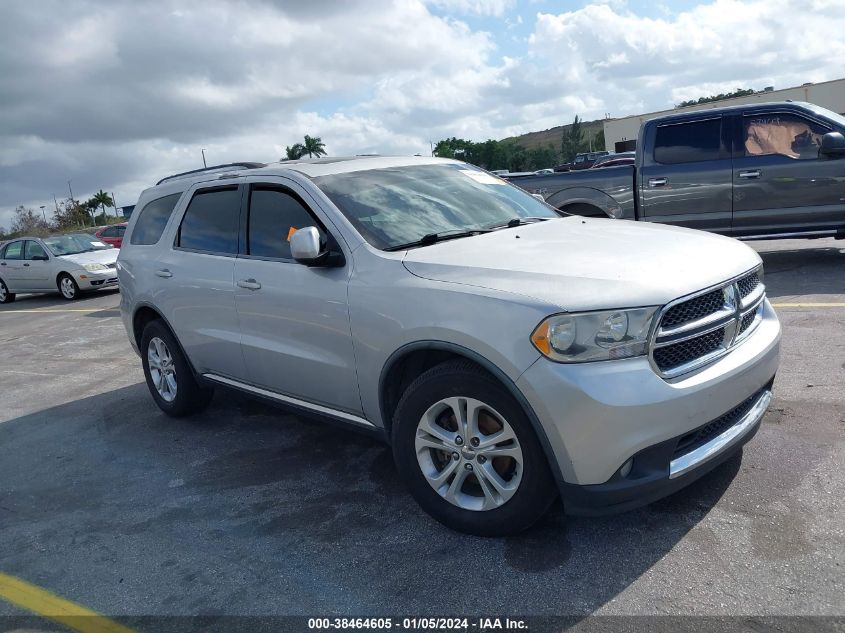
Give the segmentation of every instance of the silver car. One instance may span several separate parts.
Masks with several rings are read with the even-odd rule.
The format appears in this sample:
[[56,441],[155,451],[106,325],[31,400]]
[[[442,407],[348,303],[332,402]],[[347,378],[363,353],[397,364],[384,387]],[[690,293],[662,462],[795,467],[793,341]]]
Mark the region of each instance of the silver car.
[[197,412],[208,404],[215,388],[229,388],[377,434],[391,444],[398,473],[421,506],[432,516],[455,529],[481,535],[512,534],[535,523],[558,495],[570,514],[594,514],[633,508],[678,490],[723,462],[754,434],[769,403],[779,355],[780,325],[766,297],[760,257],[733,239],[675,227],[567,216],[493,175],[466,164],[445,159],[362,157],[217,167],[167,178],[141,194],[118,259],[122,316],[131,342],[139,353],[153,401],[173,417]]
[[100,241],[95,236],[79,233],[39,237],[24,237],[9,241],[0,250],[0,303],[11,303],[19,293],[59,293],[67,300],[77,299],[83,291],[96,290],[118,286],[116,263],[118,250]]

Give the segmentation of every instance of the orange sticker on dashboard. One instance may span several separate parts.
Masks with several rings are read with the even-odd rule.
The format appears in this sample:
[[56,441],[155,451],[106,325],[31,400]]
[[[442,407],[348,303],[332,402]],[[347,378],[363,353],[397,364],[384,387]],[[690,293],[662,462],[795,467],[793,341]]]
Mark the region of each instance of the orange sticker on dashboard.
[[290,227],[289,230],[287,237],[287,241],[290,242],[292,235],[298,230],[294,227]]

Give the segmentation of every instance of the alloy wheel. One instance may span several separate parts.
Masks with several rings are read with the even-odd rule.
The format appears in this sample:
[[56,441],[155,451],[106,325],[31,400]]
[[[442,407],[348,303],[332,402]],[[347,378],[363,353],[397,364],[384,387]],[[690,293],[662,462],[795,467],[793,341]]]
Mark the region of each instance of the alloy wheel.
[[176,371],[172,356],[165,342],[160,337],[153,337],[149,342],[147,354],[150,376],[157,392],[164,401],[170,403],[176,398],[177,386]]
[[60,289],[63,296],[68,299],[73,299],[76,294],[76,288],[73,280],[69,277],[63,277],[60,283]]
[[466,510],[483,511],[495,509],[503,505],[516,493],[523,475],[523,454],[515,432],[502,415],[480,400],[464,397],[452,397],[438,401],[427,410],[418,423],[415,444],[417,459],[422,472],[431,487],[449,503]]

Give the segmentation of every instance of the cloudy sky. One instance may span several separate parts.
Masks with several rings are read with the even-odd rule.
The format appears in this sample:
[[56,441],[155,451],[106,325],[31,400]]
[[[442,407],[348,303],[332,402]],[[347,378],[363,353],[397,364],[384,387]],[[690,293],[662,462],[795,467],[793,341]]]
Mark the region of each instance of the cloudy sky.
[[305,134],[321,136],[330,154],[428,152],[430,141],[453,135],[481,141],[568,123],[576,113],[586,119],[633,114],[667,108],[684,99],[746,87],[785,86],[845,77],[845,3],[840,0],[664,0],[555,1],[549,0],[211,0],[192,1],[80,0],[0,0],[0,226],[9,227],[12,209],[19,204],[37,207],[68,196],[68,179],[77,198],[85,199],[100,187],[115,194],[119,205],[133,204],[141,190],[166,174],[200,167],[203,147],[211,164],[243,160],[273,161]]

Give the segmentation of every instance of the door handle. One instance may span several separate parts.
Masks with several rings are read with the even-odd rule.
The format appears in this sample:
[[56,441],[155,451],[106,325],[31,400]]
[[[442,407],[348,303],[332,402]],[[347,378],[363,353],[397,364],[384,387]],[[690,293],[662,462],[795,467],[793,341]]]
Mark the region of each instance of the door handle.
[[749,179],[753,179],[760,178],[761,174],[760,170],[745,170],[738,173],[739,178]]
[[257,290],[261,288],[261,284],[251,277],[250,279],[240,280],[235,284],[241,288],[253,290]]
[[666,185],[668,181],[668,178],[651,178],[647,181],[650,188],[658,187],[662,187]]
[[6,262],[0,262],[0,266],[5,266],[7,265]]
[[28,263],[24,263],[23,266],[28,267],[31,265]]
[[154,271],[156,275],[162,278],[170,278],[174,275],[167,269],[162,269]]

